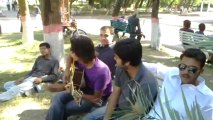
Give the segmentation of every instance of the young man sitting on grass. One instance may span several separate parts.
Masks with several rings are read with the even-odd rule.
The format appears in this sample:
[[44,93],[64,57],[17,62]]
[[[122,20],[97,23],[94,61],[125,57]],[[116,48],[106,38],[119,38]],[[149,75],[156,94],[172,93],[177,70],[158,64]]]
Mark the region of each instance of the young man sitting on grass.
[[14,81],[5,82],[4,87],[6,90],[6,92],[1,93],[0,96],[0,101],[6,101],[11,99],[19,95],[23,95],[26,92],[30,90],[36,85],[47,82],[53,82],[58,79],[57,78],[59,66],[59,62],[51,56],[50,49],[50,45],[47,43],[41,43],[39,46],[40,51],[41,55],[37,57],[37,58],[32,68],[32,69],[26,76]]

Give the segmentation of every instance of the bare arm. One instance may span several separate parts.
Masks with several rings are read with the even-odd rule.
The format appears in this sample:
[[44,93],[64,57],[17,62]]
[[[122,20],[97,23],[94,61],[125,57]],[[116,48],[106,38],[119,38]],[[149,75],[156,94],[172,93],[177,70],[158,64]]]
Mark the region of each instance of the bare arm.
[[101,102],[101,100],[103,92],[102,90],[98,90],[100,91],[95,91],[94,95],[89,95],[83,94],[82,98],[91,102],[95,104],[97,104]]
[[109,102],[107,106],[107,109],[104,116],[104,120],[109,120],[110,119],[115,107],[116,107],[116,105],[118,102],[121,92],[121,88],[119,87],[114,86],[113,88],[113,92],[110,97]]
[[70,81],[70,71],[71,73],[70,69],[72,64],[72,58],[70,54],[67,56],[66,62],[65,75],[64,73],[65,77],[65,81],[68,82]]

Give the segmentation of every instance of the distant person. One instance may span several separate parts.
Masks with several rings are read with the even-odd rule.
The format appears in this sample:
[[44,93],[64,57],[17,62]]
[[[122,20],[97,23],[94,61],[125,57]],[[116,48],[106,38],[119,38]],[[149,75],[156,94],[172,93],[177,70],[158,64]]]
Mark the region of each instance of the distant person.
[[191,28],[190,30],[191,25],[191,21],[187,20],[184,20],[183,23],[183,28],[180,29],[180,31],[182,31],[194,33],[194,32]]
[[37,27],[41,26],[42,22],[41,24],[41,12],[39,7],[38,6],[34,6],[35,10],[36,24],[35,28],[36,27]]
[[11,99],[19,95],[23,95],[30,90],[31,90],[35,87],[34,86],[38,85],[42,83],[51,82],[53,82],[58,79],[57,78],[59,66],[59,62],[51,56],[50,49],[50,45],[47,43],[41,43],[39,46],[40,51],[41,55],[37,57],[36,61],[35,61],[31,71],[26,75],[26,76],[14,81],[5,82],[4,87],[6,90],[6,92],[1,93],[0,96],[0,101],[6,101]]
[[20,8],[17,13],[17,17],[20,21],[21,25],[20,28],[20,32],[23,32],[22,21],[21,21]]
[[16,11],[16,7],[17,3],[16,0],[14,0],[12,3],[12,10],[15,11]]
[[10,10],[10,0],[8,0],[7,3],[7,8],[9,12]]
[[204,35],[205,28],[205,24],[204,23],[200,23],[198,27],[199,27],[199,31],[196,31],[195,33]]
[[146,37],[142,34],[140,24],[140,20],[137,15],[138,14],[134,14],[128,18],[129,30],[130,30],[129,33],[130,31],[130,36],[131,38],[135,38],[137,36],[137,38],[136,38],[139,42],[140,41],[142,36],[145,38]]

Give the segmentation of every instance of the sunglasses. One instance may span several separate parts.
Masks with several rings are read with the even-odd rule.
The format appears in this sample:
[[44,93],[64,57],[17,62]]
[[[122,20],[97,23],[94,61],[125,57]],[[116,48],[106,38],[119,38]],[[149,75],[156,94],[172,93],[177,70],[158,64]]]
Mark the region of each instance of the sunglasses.
[[193,66],[188,66],[182,63],[178,65],[179,70],[182,71],[183,71],[187,68],[189,74],[195,74],[199,69],[197,67]]
[[110,35],[106,34],[100,34],[101,37],[104,37],[106,38]]

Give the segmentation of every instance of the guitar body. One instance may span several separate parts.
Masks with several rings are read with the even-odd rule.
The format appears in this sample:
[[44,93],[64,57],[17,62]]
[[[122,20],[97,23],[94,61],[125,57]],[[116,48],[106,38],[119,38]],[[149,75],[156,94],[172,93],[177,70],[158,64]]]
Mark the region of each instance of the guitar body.
[[[84,79],[83,75],[84,77],[84,73],[83,70],[76,68],[75,68],[74,72],[73,81],[73,85],[76,90],[79,90],[80,88],[80,87],[84,86],[85,82]],[[65,85],[67,84],[63,83],[55,83],[53,84],[49,83],[44,85],[45,89],[51,92],[57,92],[64,91],[65,89]]]
[[76,68],[75,69],[73,78],[72,82],[73,80],[73,85],[76,90],[79,90],[82,86],[84,82],[84,71],[80,69]]

